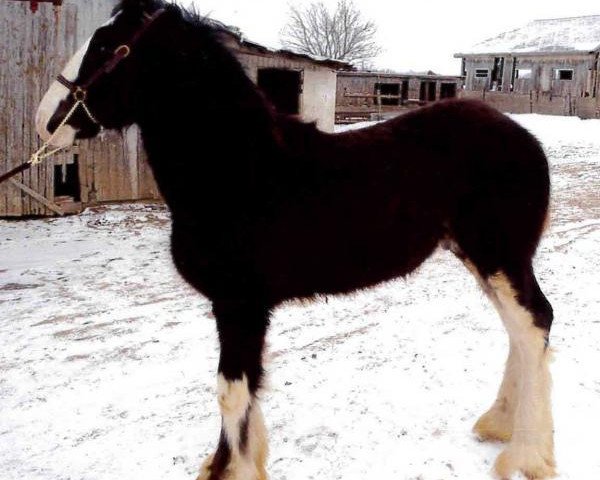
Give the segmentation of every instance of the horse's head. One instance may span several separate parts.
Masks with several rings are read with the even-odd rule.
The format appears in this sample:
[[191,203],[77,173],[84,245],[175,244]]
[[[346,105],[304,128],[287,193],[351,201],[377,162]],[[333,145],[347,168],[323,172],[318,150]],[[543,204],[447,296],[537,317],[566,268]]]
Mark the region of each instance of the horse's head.
[[83,101],[52,139],[52,145],[58,147],[69,147],[76,138],[90,138],[96,136],[101,128],[118,129],[133,124],[133,111],[137,80],[140,74],[138,48],[157,19],[164,13],[165,3],[161,0],[122,0],[115,9],[110,20],[95,31],[91,38],[85,43],[69,61],[58,79],[54,81],[40,103],[36,116],[36,129],[42,139],[47,141],[64,120],[78,99]]

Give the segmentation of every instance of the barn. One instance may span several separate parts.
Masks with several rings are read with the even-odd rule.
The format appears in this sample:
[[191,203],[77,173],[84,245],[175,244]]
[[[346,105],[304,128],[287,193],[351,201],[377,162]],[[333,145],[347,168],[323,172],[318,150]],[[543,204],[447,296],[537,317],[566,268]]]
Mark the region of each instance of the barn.
[[462,86],[462,78],[458,76],[447,76],[437,75],[432,72],[399,74],[395,73],[382,73],[366,71],[339,71],[337,78],[336,115],[336,123],[343,124],[375,119],[384,119],[437,100],[456,97],[459,90]]
[[[0,4],[0,147],[0,174],[24,163],[40,144],[33,123],[34,112],[49,84],[70,57],[98,26],[108,18],[117,0],[93,0],[82,2],[75,0],[3,0]],[[69,151],[62,153],[0,185],[0,217],[21,217],[59,215],[78,212],[89,206],[101,203],[161,199],[146,161],[136,127],[123,132],[105,132],[101,138],[81,142]],[[228,28],[226,41],[236,52],[248,75],[261,86],[280,111],[299,115],[308,121],[314,121],[325,131],[333,131],[335,108],[336,73],[339,68],[348,68],[347,64],[268,48],[246,40],[235,28]],[[227,95],[226,91],[214,95]]]
[[338,71],[349,70],[351,66],[344,62],[300,54],[287,50],[272,49],[245,39],[241,33],[230,27],[226,28],[230,38],[228,44],[236,53],[247,74],[262,90],[280,113],[299,115],[306,121],[314,121],[321,130],[333,133],[336,102],[336,90]]
[[600,15],[589,16],[535,20],[520,28],[506,32],[477,44],[464,52],[455,54],[456,59],[461,57],[465,79],[465,89],[461,96],[469,98],[479,98],[509,113],[538,113],[564,115],[577,115],[583,118],[599,117],[600,35]]

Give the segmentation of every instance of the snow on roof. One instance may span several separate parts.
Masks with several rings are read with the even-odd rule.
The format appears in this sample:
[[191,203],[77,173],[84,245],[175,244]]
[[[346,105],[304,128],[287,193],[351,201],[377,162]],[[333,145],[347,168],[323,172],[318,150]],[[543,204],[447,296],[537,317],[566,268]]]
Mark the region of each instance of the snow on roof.
[[600,49],[600,15],[590,16],[535,20],[520,28],[503,33],[497,36],[478,43],[463,54],[522,53],[589,52]]

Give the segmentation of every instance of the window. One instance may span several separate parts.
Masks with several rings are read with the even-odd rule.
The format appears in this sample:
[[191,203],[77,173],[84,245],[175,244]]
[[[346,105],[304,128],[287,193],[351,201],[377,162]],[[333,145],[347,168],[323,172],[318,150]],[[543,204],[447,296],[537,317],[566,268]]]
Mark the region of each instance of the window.
[[516,78],[521,79],[531,79],[532,77],[532,69],[517,69],[516,72]]
[[385,98],[381,98],[381,105],[386,106],[392,106],[400,104],[400,84],[382,83],[375,83],[375,94],[383,96]]
[[271,68],[260,68],[258,72],[257,84],[275,108],[277,112],[285,114],[294,115],[299,114],[301,105],[300,98],[302,91],[303,79],[302,72],[294,70]]
[[420,98],[419,96],[420,101],[435,101],[436,97],[437,83],[434,81],[421,81],[420,88]]
[[456,97],[457,85],[454,83],[442,83],[440,89],[440,97],[441,99],[448,98],[452,98]]
[[475,72],[475,77],[478,78],[487,78],[489,75],[489,69],[476,69]]
[[574,72],[572,69],[556,69],[555,72],[555,79],[558,80],[564,80],[569,81],[573,80]]

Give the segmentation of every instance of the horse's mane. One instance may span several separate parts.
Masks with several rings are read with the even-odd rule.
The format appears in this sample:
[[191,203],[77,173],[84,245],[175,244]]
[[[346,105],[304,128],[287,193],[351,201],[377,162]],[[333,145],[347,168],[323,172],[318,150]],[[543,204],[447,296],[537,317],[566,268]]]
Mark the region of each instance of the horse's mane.
[[[154,12],[161,8],[178,13],[181,18],[187,23],[213,33],[217,36],[218,34],[225,33],[236,35],[236,32],[231,28],[220,22],[200,13],[195,4],[185,7],[176,3],[168,2],[164,0],[145,0],[145,10],[149,12]],[[119,0],[112,12],[113,17],[119,12],[130,8],[129,3],[132,0]]]
[[[229,79],[234,77],[233,70],[247,78],[246,73],[233,53],[225,44],[225,36],[233,36],[239,39],[241,35],[235,29],[209,17],[201,14],[195,6],[187,7],[162,0],[145,0],[144,11],[151,13],[162,8],[166,9],[183,22],[199,33],[202,45],[206,46],[207,39],[223,58],[230,58],[233,63],[226,62],[232,69],[227,74]],[[314,122],[304,122],[294,116],[276,113],[274,108],[268,100],[260,92],[260,103],[265,109],[265,118],[269,124],[269,135],[274,135],[276,142],[287,150],[301,150],[310,149],[319,138],[321,133]],[[141,13],[139,1],[131,0],[120,0],[113,10],[113,16],[121,11],[130,12],[134,9]],[[252,81],[248,80],[253,90],[261,92]],[[255,125],[251,128],[260,128],[260,123]]]

